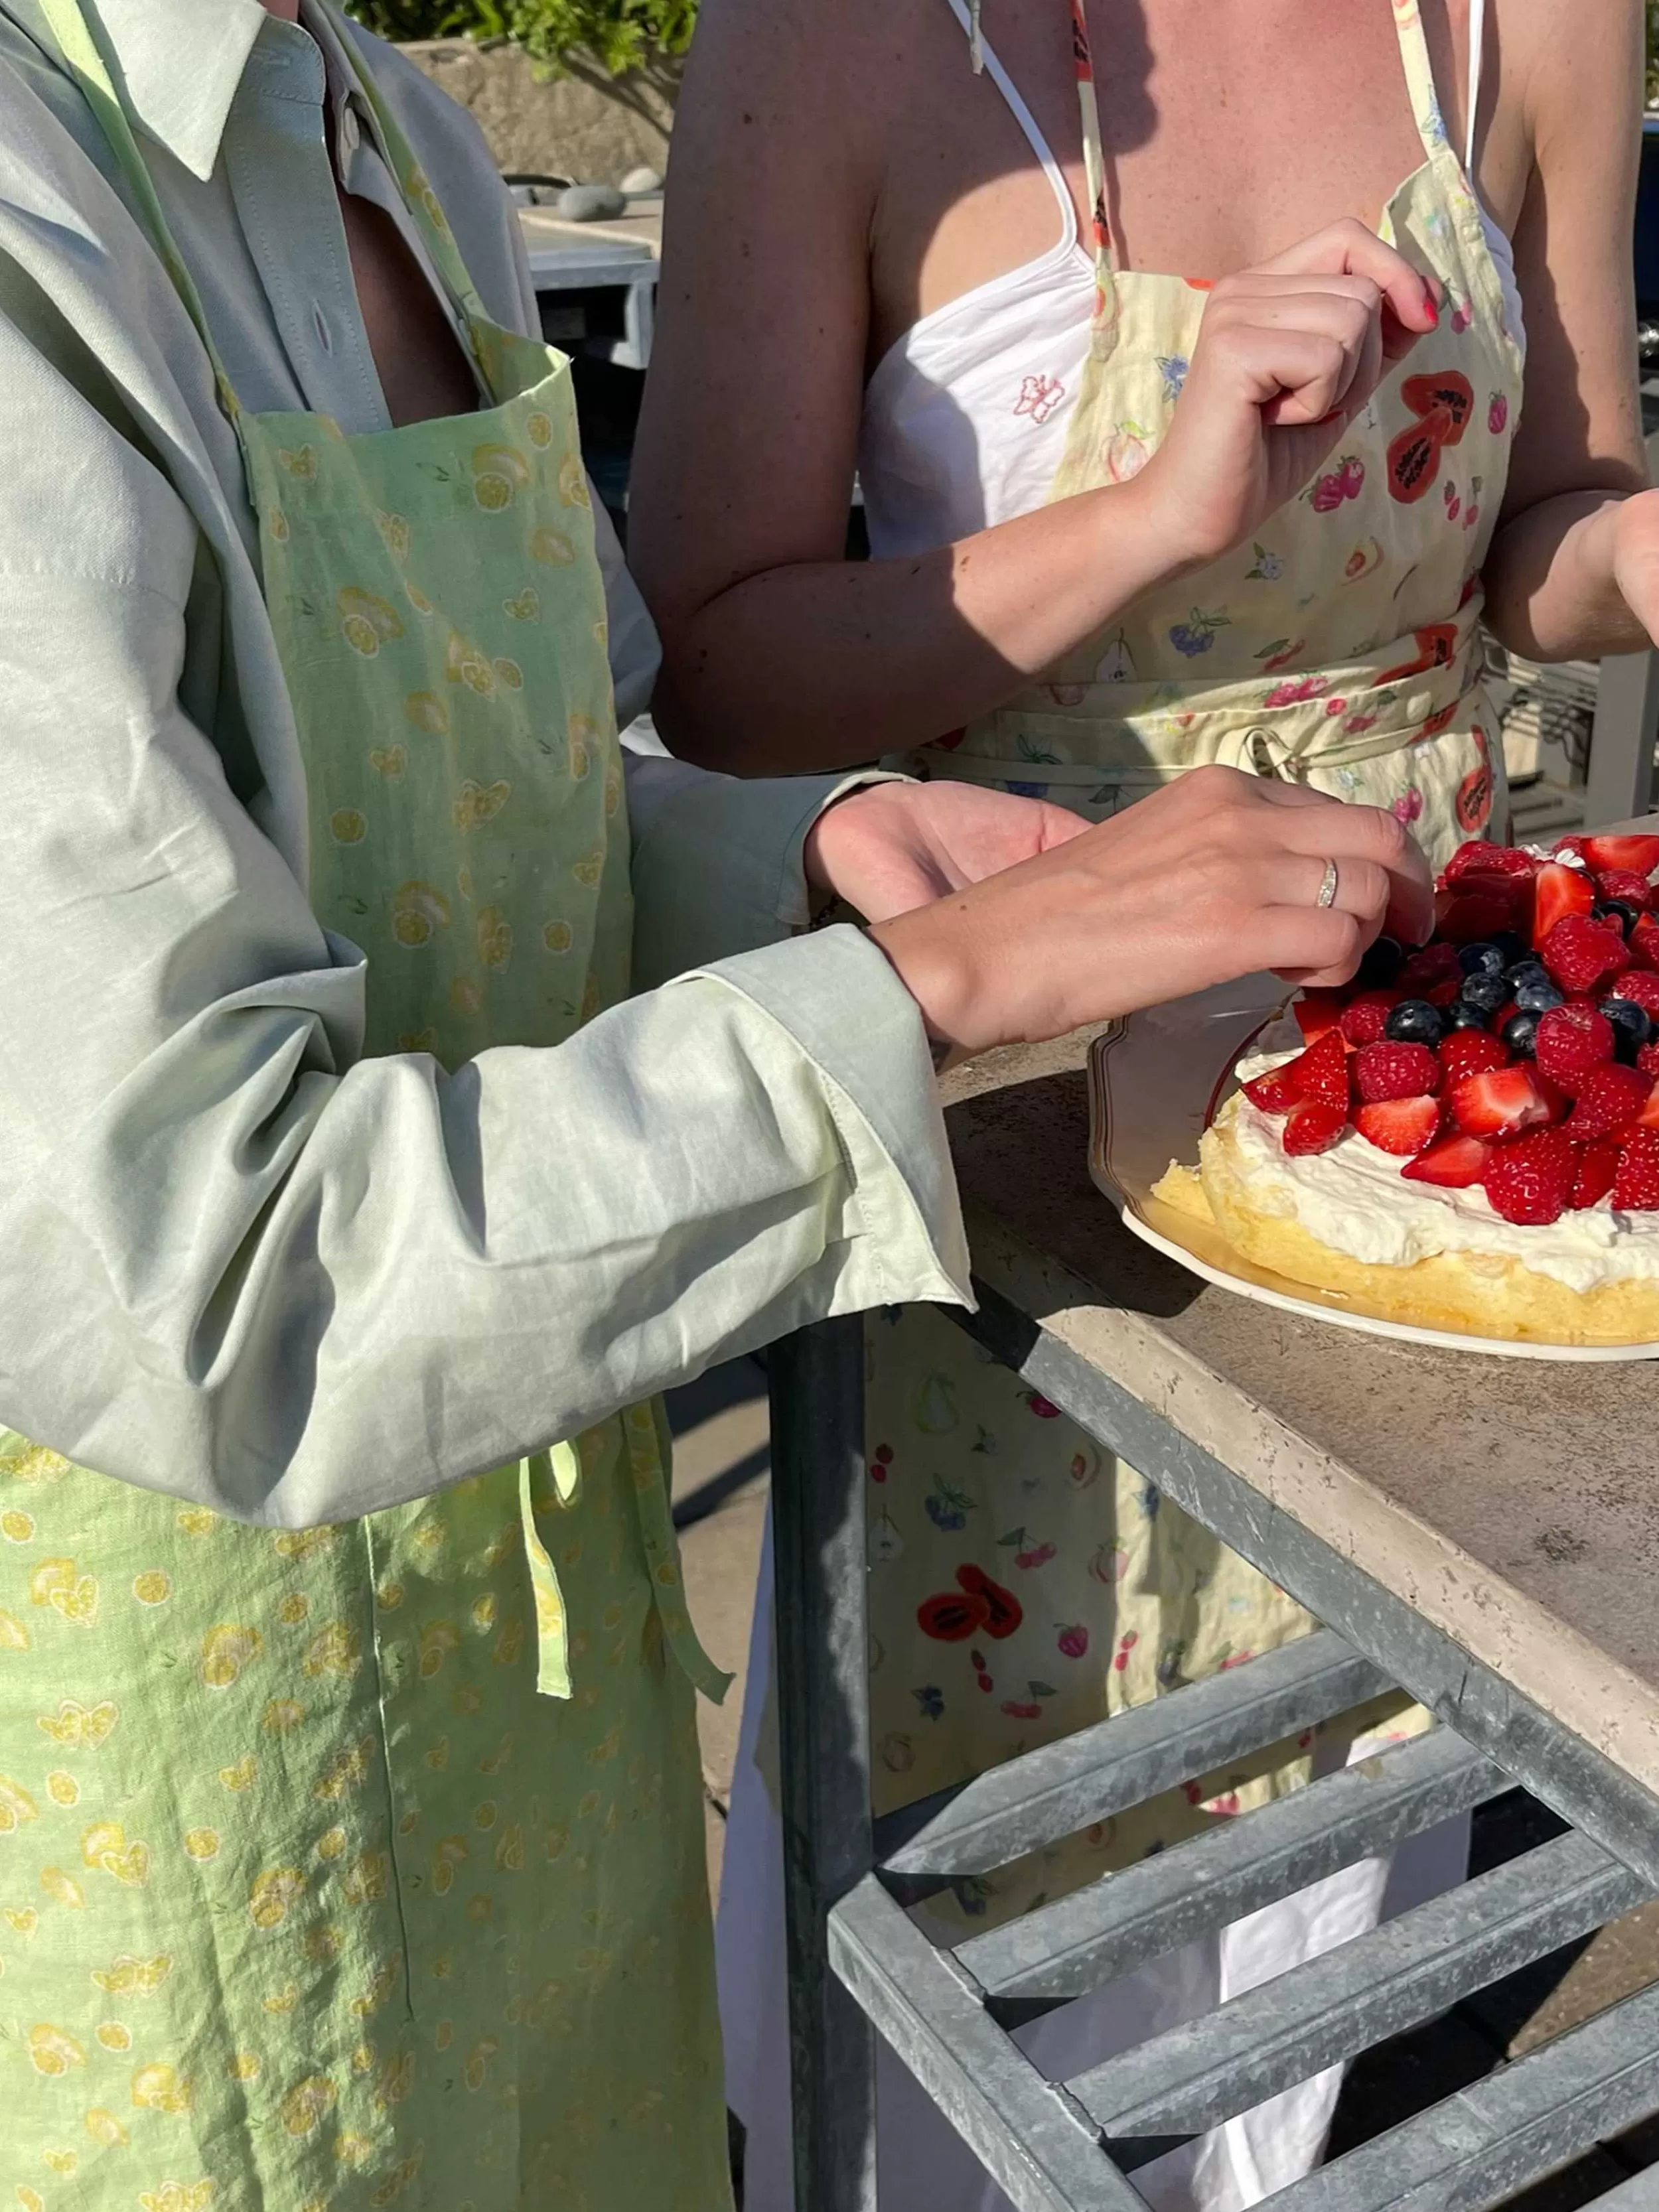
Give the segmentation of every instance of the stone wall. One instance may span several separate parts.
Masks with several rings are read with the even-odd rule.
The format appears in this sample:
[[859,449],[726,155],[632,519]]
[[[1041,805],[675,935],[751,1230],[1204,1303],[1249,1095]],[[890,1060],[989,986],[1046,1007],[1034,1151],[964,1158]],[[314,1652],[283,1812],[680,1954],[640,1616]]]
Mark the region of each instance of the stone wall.
[[642,167],[665,171],[678,73],[670,67],[612,80],[597,72],[538,82],[532,64],[521,50],[504,41],[479,46],[464,39],[411,43],[403,49],[436,83],[475,115],[503,172],[551,173],[585,182],[617,184],[629,171]]

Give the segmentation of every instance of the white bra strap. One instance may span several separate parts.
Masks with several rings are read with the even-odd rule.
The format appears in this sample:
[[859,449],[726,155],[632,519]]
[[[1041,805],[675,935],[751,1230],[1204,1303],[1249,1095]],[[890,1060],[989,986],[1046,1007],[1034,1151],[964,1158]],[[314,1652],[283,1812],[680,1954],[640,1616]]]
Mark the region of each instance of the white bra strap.
[[1468,33],[1468,65],[1464,169],[1469,181],[1474,184],[1478,115],[1483,72],[1485,36],[1488,0],[1470,0]]
[[1066,177],[1024,100],[978,25],[978,11],[966,0],[946,0],[969,43],[976,42],[976,50],[982,61],[984,72],[994,82],[1041,165],[1062,212],[1068,243],[1075,243],[1078,234],[1076,210]]

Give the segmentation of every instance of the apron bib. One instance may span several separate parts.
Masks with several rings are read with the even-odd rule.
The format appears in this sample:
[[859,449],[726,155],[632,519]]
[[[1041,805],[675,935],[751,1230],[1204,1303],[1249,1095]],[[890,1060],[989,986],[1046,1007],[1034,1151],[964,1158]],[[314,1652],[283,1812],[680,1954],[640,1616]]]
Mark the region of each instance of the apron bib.
[[[260,2201],[350,2212],[410,2197],[507,2212],[526,2192],[595,2212],[633,2198],[712,2212],[728,2202],[708,1962],[699,1778],[687,1683],[722,1693],[687,1618],[669,1509],[665,1426],[651,1405],[443,1494],[331,1529],[259,1531],[110,1480],[0,1431],[0,1835],[4,2010],[21,2012],[0,2069],[16,2121],[19,2203],[51,2207],[54,2172],[163,2212]],[[486,318],[437,200],[367,76],[360,77],[393,173],[464,327],[486,404],[477,413],[354,437],[313,413],[251,414],[232,391],[94,33],[73,0],[44,0],[48,20],[213,362],[258,520],[264,588],[308,775],[313,910],[368,957],[367,1051],[430,1053],[452,1070],[489,1046],[553,1047],[629,990],[629,845],[598,561],[568,361]],[[60,1978],[40,1911],[87,1912],[79,1974]]]
[[[1395,0],[1395,23],[1425,160],[1390,198],[1382,235],[1446,289],[1441,325],[1382,385],[1320,475],[1247,546],[1150,594],[1006,706],[916,755],[917,769],[1050,798],[1099,820],[1194,766],[1213,762],[1304,781],[1335,795],[1391,808],[1439,863],[1506,809],[1497,720],[1480,680],[1479,573],[1500,504],[1521,396],[1522,357],[1472,190],[1447,139],[1416,0]],[[1091,349],[1051,501],[1133,478],[1161,444],[1197,341],[1207,285],[1175,275],[1119,270],[1110,229],[1093,66],[1080,1],[1073,0],[1073,23],[1097,283]]]

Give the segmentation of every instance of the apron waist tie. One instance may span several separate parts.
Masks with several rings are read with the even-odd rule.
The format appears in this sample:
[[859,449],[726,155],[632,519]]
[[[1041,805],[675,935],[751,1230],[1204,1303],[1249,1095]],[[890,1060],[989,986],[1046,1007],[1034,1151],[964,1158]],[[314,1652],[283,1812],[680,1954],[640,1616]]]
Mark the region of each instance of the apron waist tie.
[[[686,1607],[678,1541],[670,1510],[666,1470],[672,1461],[658,1407],[646,1403],[619,1416],[628,1457],[629,1485],[649,1579],[653,1609],[665,1644],[693,1688],[716,1704],[722,1703],[733,1677],[714,1664],[696,1633]],[[550,1476],[557,1506],[567,1509],[574,1500],[581,1480],[580,1461],[574,1443],[562,1443],[520,1462],[520,1504],[521,1528],[536,1609],[538,1693],[567,1700],[572,1696],[568,1617],[557,1573],[538,1524],[536,1499],[539,1475]]]

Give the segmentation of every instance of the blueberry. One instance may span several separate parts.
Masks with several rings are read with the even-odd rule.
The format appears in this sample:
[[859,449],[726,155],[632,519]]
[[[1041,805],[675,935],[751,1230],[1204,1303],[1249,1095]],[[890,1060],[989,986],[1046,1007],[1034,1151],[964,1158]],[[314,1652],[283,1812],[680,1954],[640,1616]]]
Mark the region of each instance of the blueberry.
[[1531,981],[1549,983],[1552,980],[1545,965],[1535,955],[1527,954],[1510,965],[1505,971],[1505,977],[1512,989]]
[[1393,984],[1407,957],[1403,947],[1395,940],[1385,935],[1376,939],[1363,955],[1355,981],[1362,988],[1387,988]]
[[1504,931],[1497,933],[1492,941],[1503,953],[1506,968],[1528,961],[1532,957],[1530,948],[1526,939],[1515,931]]
[[1389,1012],[1384,1026],[1384,1035],[1392,1041],[1434,1046],[1440,1041],[1445,1030],[1445,1021],[1440,1009],[1423,1000],[1405,1000]]
[[1506,964],[1503,950],[1497,943],[1483,941],[1466,944],[1461,948],[1458,956],[1461,967],[1465,976],[1472,976],[1481,974],[1499,977],[1503,975]]
[[1487,1015],[1494,1013],[1510,1000],[1510,987],[1500,973],[1478,973],[1466,975],[1460,990],[1460,998],[1469,1005],[1480,1008]]
[[1601,1011],[1614,1029],[1616,1056],[1633,1065],[1638,1049],[1650,1041],[1654,1028],[1650,1018],[1641,1005],[1613,995],[1601,1001]]
[[1489,1029],[1492,1012],[1497,1010],[1484,1008],[1465,995],[1454,1001],[1445,1011],[1445,1020],[1449,1030]]
[[1523,1012],[1540,1014],[1565,1003],[1565,994],[1547,972],[1541,971],[1536,978],[1529,977],[1524,982],[1516,983],[1511,980],[1512,994],[1517,1008]]
[[1596,902],[1592,908],[1592,919],[1613,919],[1617,921],[1625,937],[1629,937],[1641,910],[1632,902],[1618,899]]
[[1501,1034],[1504,1043],[1519,1058],[1530,1058],[1534,1055],[1540,1014],[1534,1010],[1516,1012],[1504,1025]]

